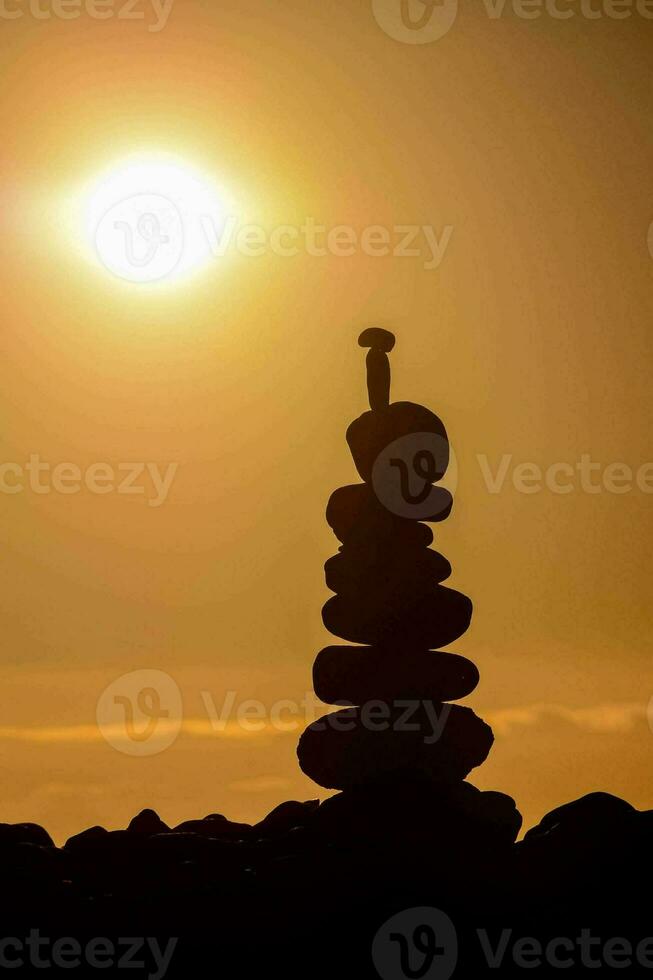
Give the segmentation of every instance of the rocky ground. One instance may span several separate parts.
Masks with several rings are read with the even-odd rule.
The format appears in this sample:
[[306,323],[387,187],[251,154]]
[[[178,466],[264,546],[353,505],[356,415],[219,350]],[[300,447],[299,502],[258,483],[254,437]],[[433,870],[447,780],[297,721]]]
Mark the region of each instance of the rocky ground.
[[521,820],[511,799],[499,793],[482,793],[463,782],[444,797],[417,783],[400,787],[394,784],[317,801],[283,803],[255,826],[232,822],[217,813],[170,828],[150,809],[138,814],[124,831],[91,827],[56,848],[46,830],[34,824],[0,825],[3,910],[0,934],[0,967],[20,974],[46,969],[74,976],[108,976],[130,967],[135,975],[195,977],[209,969],[214,976],[258,975],[319,976],[445,979],[450,976],[489,974],[577,975],[591,969],[610,968],[653,974],[653,921],[649,896],[653,851],[653,811],[640,812],[616,797],[597,792],[551,812],[516,844]]

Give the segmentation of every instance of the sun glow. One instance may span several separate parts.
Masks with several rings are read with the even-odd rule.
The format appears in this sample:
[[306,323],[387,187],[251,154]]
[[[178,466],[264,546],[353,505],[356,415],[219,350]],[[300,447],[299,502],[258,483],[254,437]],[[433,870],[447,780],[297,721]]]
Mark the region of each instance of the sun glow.
[[87,235],[95,260],[116,277],[134,283],[145,283],[177,281],[206,265],[215,255],[214,242],[230,212],[225,194],[187,165],[174,161],[140,157],[115,166],[85,192]]

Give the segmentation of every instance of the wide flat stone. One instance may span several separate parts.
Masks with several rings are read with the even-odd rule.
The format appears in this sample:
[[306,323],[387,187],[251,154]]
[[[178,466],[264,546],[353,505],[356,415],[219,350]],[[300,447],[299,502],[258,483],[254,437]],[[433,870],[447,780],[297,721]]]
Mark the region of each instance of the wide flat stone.
[[362,521],[354,525],[348,533],[343,535],[344,540],[339,538],[343,547],[349,552],[358,552],[368,557],[370,561],[382,561],[387,560],[388,553],[400,552],[398,553],[412,552],[413,554],[421,548],[426,548],[433,543],[433,530],[426,524],[421,524],[416,521],[400,521],[395,517],[395,523],[368,521]]
[[376,646],[395,647],[399,644],[430,649],[448,645],[460,637],[469,627],[473,608],[471,600],[461,593],[443,586],[436,586],[428,596],[406,596],[394,603],[389,603],[382,597],[369,595],[357,603],[340,595],[332,597],[322,608],[323,623],[330,632],[350,642]]
[[359,705],[374,699],[390,703],[400,699],[430,699],[436,701],[458,700],[470,694],[478,685],[479,673],[475,665],[464,657],[451,653],[406,649],[399,645],[396,649],[379,649],[371,647],[329,646],[318,654],[313,667],[313,683],[315,692],[320,699],[329,704],[341,703]]
[[385,550],[375,549],[372,553],[359,549],[345,548],[325,562],[325,577],[328,588],[337,593],[358,602],[371,593],[383,598],[391,602],[393,597],[430,593],[435,585],[447,579],[452,573],[451,565],[445,557],[436,551],[421,547],[400,550],[389,548]]

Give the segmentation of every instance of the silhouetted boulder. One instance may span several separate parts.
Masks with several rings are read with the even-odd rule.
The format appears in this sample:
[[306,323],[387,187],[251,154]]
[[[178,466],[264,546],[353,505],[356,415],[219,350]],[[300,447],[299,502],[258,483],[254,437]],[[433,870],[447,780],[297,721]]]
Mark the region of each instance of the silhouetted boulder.
[[498,839],[499,837],[503,843],[513,843],[519,834],[523,821],[522,815],[518,810],[514,799],[508,795],[497,791],[481,791],[478,806],[474,806],[470,812],[481,821],[486,830],[491,826]]
[[108,832],[104,827],[96,825],[68,838],[64,846],[65,849],[73,851],[86,849],[95,847],[98,841],[106,836]]
[[515,876],[522,888],[530,887],[530,882],[537,881],[540,896],[551,897],[563,893],[561,900],[566,903],[578,901],[606,906],[619,894],[624,898],[630,889],[632,876],[635,866],[643,875],[652,870],[653,846],[652,826],[630,804],[619,798],[606,793],[592,793],[548,813],[537,826],[528,831],[524,838],[515,848]]
[[174,833],[191,833],[210,838],[235,840],[246,838],[250,833],[252,828],[250,824],[232,822],[219,814],[212,814],[201,820],[187,820],[174,828]]
[[342,846],[348,843],[365,848],[366,842],[376,848],[386,846],[391,840],[394,848],[401,848],[401,861],[405,860],[406,852],[413,852],[419,861],[428,861],[430,856],[441,865],[443,848],[454,853],[454,868],[472,852],[498,846],[507,847],[514,843],[521,827],[522,819],[512,798],[502,793],[483,792],[465,781],[437,785],[430,780],[409,773],[398,777],[383,778],[332,797],[321,804],[315,822],[315,829],[321,836]]
[[538,867],[540,878],[551,883],[555,876],[572,872],[584,875],[605,872],[610,862],[622,860],[624,843],[634,835],[640,815],[629,803],[611,794],[596,792],[557,808],[544,816],[540,824],[528,831],[518,849],[518,856],[523,865]]
[[53,846],[21,842],[3,852],[2,865],[2,884],[4,889],[10,889],[14,897],[29,898],[38,894],[43,899],[48,893],[53,901],[56,895],[62,887],[68,872],[64,853]]
[[264,837],[272,835],[281,835],[299,827],[304,827],[311,821],[319,806],[319,800],[311,800],[306,802],[290,801],[280,804],[258,823],[253,826],[252,830],[253,836]]
[[148,835],[168,832],[171,829],[163,822],[155,811],[151,809],[144,809],[132,819],[127,828],[130,832]]
[[26,823],[12,824],[2,823],[0,826],[0,847],[22,843],[46,846],[54,846],[54,843],[45,829],[39,825],[34,823]]
[[605,839],[605,835],[624,825],[636,811],[632,805],[617,797],[607,793],[595,792],[563,805],[546,814],[537,826],[531,829],[525,834],[524,841],[531,841],[555,835],[559,846],[563,841],[581,845],[589,839],[597,836]]

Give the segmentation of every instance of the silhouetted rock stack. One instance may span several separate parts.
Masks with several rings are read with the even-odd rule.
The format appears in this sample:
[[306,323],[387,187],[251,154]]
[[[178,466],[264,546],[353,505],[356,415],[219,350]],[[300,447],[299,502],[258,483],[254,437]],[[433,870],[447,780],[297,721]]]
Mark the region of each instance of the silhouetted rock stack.
[[[390,403],[390,371],[388,355],[395,343],[393,335],[377,328],[363,332],[358,342],[369,349],[367,364],[370,409],[350,425],[346,438],[363,483],[337,489],[329,500],[326,517],[343,547],[325,565],[326,583],[336,594],[323,607],[323,622],[331,632],[359,646],[329,646],[318,654],[314,666],[314,689],[323,702],[350,706],[317,720],[301,736],[297,754],[303,771],[323,787],[347,791],[419,783],[457,797],[456,786],[487,757],[493,741],[491,729],[468,708],[447,703],[470,695],[480,679],[476,666],[464,657],[434,650],[455,641],[469,628],[473,604],[466,596],[441,584],[451,573],[450,563],[430,547],[434,532],[422,521],[439,522],[449,517],[453,501],[448,489],[432,485],[443,477],[449,463],[449,444],[443,422],[427,408],[408,402]],[[510,800],[512,840],[520,826]]]

